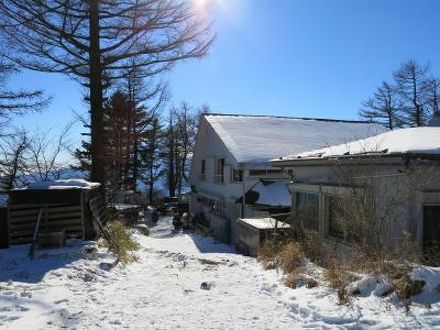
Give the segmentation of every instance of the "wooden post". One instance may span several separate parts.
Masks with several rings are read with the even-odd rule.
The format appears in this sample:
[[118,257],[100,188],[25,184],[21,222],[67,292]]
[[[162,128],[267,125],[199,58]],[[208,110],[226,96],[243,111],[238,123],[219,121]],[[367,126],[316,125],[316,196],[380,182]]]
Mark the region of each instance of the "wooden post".
[[82,239],[85,240],[85,227],[84,210],[84,191],[82,191],[80,195],[80,200],[81,212],[81,216],[82,234]]
[[33,235],[33,239],[31,245],[29,253],[31,260],[33,260],[35,245],[37,240],[37,236],[39,229],[40,224],[42,215],[44,210],[43,209],[40,209],[37,219],[37,220]]
[[44,205],[45,221],[45,231],[48,232],[49,230],[49,226],[48,211],[48,205],[46,204]]

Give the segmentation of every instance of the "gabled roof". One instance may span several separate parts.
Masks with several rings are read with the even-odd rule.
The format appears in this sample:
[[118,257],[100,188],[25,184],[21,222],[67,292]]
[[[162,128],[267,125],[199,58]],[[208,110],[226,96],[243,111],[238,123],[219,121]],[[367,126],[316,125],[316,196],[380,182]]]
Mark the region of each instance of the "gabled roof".
[[281,161],[313,159],[323,159],[349,157],[385,156],[406,155],[412,154],[417,156],[426,155],[440,155],[440,127],[420,127],[416,128],[410,128],[391,131],[367,138],[346,143],[287,156],[279,159]]
[[275,116],[243,115],[217,114],[204,114],[205,118],[226,146],[238,163],[255,164],[265,163],[271,159],[290,154],[295,154],[327,146],[351,141],[371,136],[385,131],[382,125],[366,122],[323,119],[285,117]]

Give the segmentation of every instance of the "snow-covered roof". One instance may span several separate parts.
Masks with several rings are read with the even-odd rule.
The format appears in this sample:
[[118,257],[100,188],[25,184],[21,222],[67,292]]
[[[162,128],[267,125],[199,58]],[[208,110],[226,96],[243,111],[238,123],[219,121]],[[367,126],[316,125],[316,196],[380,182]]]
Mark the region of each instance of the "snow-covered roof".
[[271,159],[290,154],[295,154],[331,145],[347,142],[371,136],[385,131],[382,125],[364,122],[321,119],[298,118],[270,116],[211,114],[206,114],[205,118],[237,161],[239,163],[255,164],[264,163]]
[[311,159],[319,159],[346,156],[356,156],[377,154],[382,156],[400,154],[435,155],[440,155],[440,127],[420,127],[416,128],[411,128],[395,130],[387,132],[368,138],[346,143],[287,156],[280,159],[282,161],[288,160]]
[[24,188],[20,188],[18,189],[44,190],[48,189],[52,190],[75,189],[91,189],[100,186],[100,183],[92,182],[82,179],[64,179],[60,180],[41,182],[37,182],[31,183],[28,187]]
[[279,221],[276,220],[272,218],[240,218],[238,220],[258,229],[264,229],[285,228],[290,228],[290,225],[286,223]]
[[287,187],[286,182],[281,181],[273,182],[260,181],[250,190],[257,193],[258,193],[258,198],[254,204],[279,207],[286,206],[286,207],[291,205],[291,196],[290,192]]

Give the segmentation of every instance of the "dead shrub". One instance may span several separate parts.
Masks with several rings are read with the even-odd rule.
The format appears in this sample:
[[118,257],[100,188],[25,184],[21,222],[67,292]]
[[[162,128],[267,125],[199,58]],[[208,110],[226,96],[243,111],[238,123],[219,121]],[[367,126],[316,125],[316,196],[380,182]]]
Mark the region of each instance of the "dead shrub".
[[317,287],[319,285],[318,281],[312,278],[309,278],[307,281],[307,288],[309,288],[309,289]]
[[284,284],[288,287],[293,289],[297,288],[301,279],[300,277],[300,273],[299,271],[295,271],[288,274],[284,282]]
[[119,263],[126,264],[137,261],[137,257],[135,253],[140,247],[139,243],[134,240],[132,236],[132,232],[121,222],[116,220],[108,222],[107,226],[108,236],[104,241],[104,246],[106,246],[109,250],[115,254],[116,258],[115,264]]
[[422,280],[412,280],[408,273],[407,273],[402,276],[398,278],[393,281],[393,286],[396,293],[400,300],[402,301],[407,312],[409,312],[411,304],[411,297],[417,295],[421,293],[424,286],[425,286],[426,282]]
[[437,244],[431,247],[427,248],[425,248],[424,255],[420,258],[422,259],[422,263],[433,267],[440,267],[440,242],[437,242]]
[[277,261],[277,257],[281,250],[284,244],[284,243],[278,240],[274,239],[266,239],[262,245],[259,250],[258,259],[263,265],[264,269],[274,269],[276,268],[278,263]]
[[351,300],[351,296],[348,290],[349,285],[356,280],[356,277],[344,268],[339,262],[333,261],[333,263],[326,269],[324,273],[324,277],[328,284],[330,288],[334,290],[337,294],[338,300],[339,305],[347,305]]
[[322,267],[327,267],[329,262],[331,259],[328,247],[324,245],[322,238],[319,237],[318,233],[313,232],[308,234],[302,241],[303,250],[305,255],[309,260]]
[[279,254],[279,257],[281,266],[286,273],[291,273],[297,270],[301,263],[304,257],[303,249],[300,243],[296,242],[291,242],[282,248]]

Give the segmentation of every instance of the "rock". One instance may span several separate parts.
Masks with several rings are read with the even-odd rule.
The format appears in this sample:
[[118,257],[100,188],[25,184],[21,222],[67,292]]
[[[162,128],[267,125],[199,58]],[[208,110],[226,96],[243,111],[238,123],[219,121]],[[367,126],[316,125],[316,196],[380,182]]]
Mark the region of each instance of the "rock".
[[98,252],[98,249],[95,247],[89,247],[85,248],[85,253],[88,254],[94,254]]
[[200,289],[206,290],[210,290],[213,286],[213,283],[209,282],[202,282],[200,286]]
[[316,287],[319,285],[317,281],[314,279],[311,278],[307,280],[307,286],[306,284],[307,288],[310,288],[308,289]]
[[85,282],[89,282],[94,280],[95,278],[92,274],[88,273],[87,273],[83,275],[85,276],[84,277],[83,279]]
[[178,262],[182,262],[186,260],[186,256],[181,254],[178,254],[176,257],[176,261]]
[[150,231],[147,225],[143,224],[136,224],[138,225],[134,225],[134,229],[135,228],[142,234],[146,236],[149,236]]

